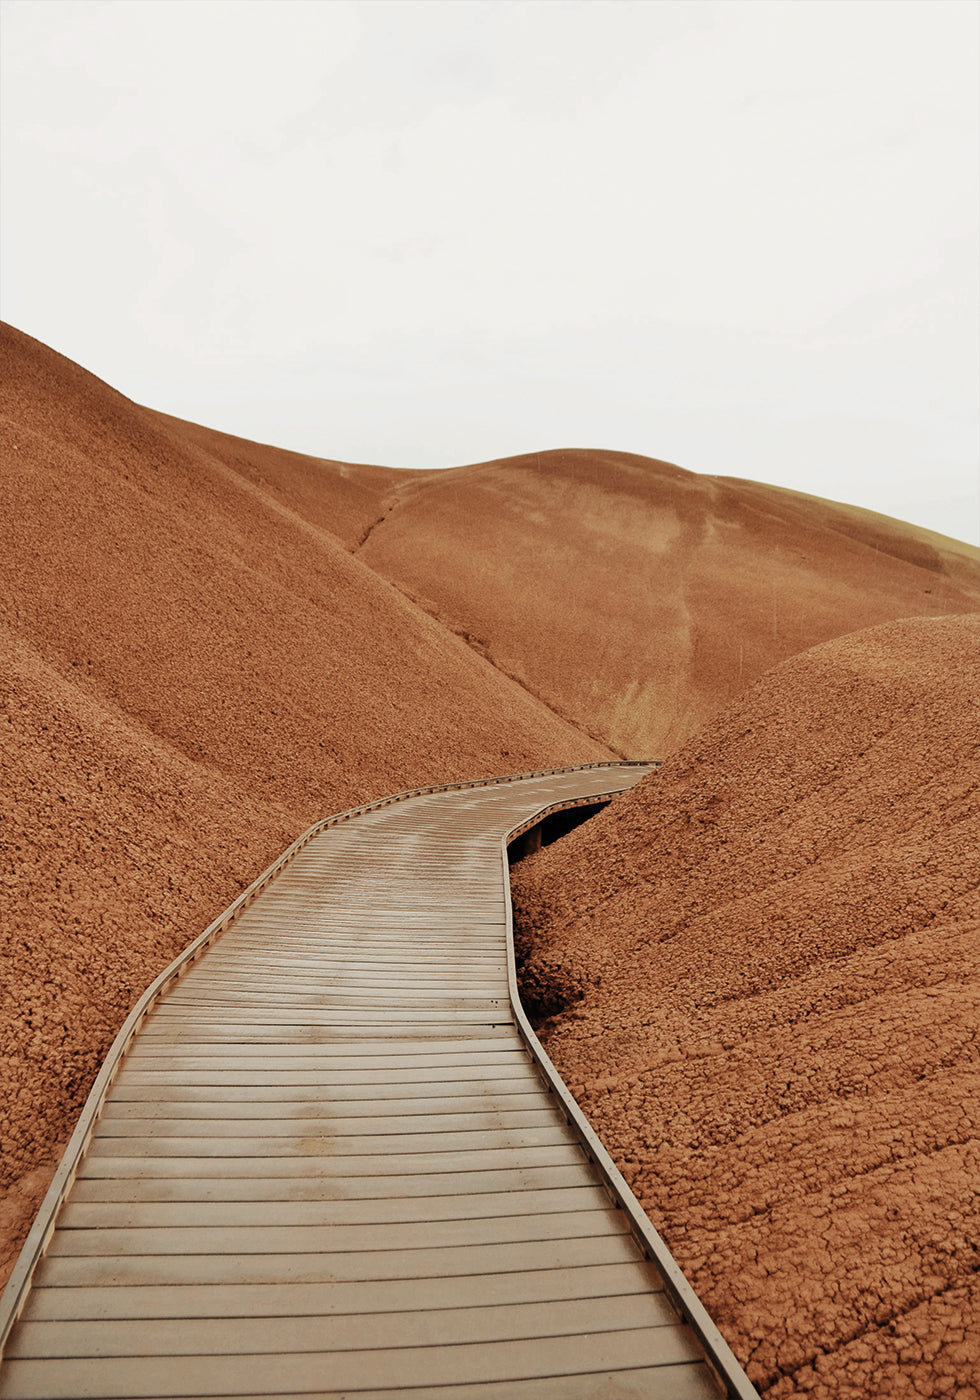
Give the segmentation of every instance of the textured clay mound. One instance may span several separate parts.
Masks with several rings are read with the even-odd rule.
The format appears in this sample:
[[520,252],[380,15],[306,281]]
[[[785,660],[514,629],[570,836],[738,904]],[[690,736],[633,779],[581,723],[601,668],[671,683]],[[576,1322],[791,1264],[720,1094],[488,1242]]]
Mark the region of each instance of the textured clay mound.
[[608,451],[555,451],[407,478],[388,497],[386,510],[358,554],[549,705],[631,758],[662,757],[675,749],[760,674],[785,659],[827,639],[903,616],[966,613],[980,607],[980,550],[886,517],[772,487],[688,472],[664,462]]
[[976,844],[980,806],[980,618],[903,620],[825,644],[771,671],[660,770],[577,831],[513,869],[525,999],[545,1020],[541,1034],[554,1060],[754,1382],[772,1397],[977,1397],[980,1365],[977,1282],[980,1192],[977,957],[980,941]]
[[[569,727],[355,558],[337,535],[356,540],[379,511],[377,495],[397,473],[319,463],[215,435],[141,409],[84,371],[21,333],[5,328],[2,341],[3,421],[2,619],[4,690],[4,943],[0,976],[0,1129],[4,1199],[0,1209],[4,1275],[110,1041],[139,992],[298,832],[323,815],[408,787],[610,756],[603,746]],[[320,471],[335,514],[320,500],[310,518],[304,515]]]
[[315,458],[252,442],[165,415],[143,410],[164,432],[187,445],[203,448],[210,458],[225,465],[262,494],[265,504],[295,512],[308,522],[334,534],[350,549],[357,547],[387,507],[388,500],[409,481],[423,480],[428,473]]

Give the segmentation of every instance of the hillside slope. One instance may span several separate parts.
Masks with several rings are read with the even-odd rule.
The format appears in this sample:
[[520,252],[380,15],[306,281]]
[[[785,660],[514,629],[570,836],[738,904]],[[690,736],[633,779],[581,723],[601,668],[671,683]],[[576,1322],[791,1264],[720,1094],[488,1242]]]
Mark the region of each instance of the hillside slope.
[[329,532],[351,550],[356,548],[385,509],[389,497],[408,481],[421,481],[433,473],[316,458],[243,439],[147,409],[141,410],[169,437],[186,449],[202,449],[209,459],[229,469],[261,493],[267,506],[287,509],[318,528]]
[[3,967],[0,982],[0,1137],[3,1141],[0,1220],[8,1266],[60,1142],[66,1138],[105,1051],[138,992],[296,835],[318,817],[405,787],[609,756],[605,748],[565,724],[357,560],[341,539],[360,535],[394,473],[316,462],[209,433],[141,409],[72,363],[15,330],[2,336],[3,420],[2,608],[5,842]]
[[823,644],[769,672],[661,769],[569,836],[512,871],[524,996],[540,1016],[547,1049],[756,1384],[773,1397],[976,1396],[980,1155],[977,952],[980,918],[975,850],[980,810],[980,618],[904,620]]
[[980,608],[980,550],[884,516],[765,485],[691,473],[665,462],[614,452],[555,450],[415,477],[394,484],[384,511],[357,555],[556,709],[630,758],[660,757],[674,750],[756,677],[780,661],[831,637],[904,616],[965,613]]

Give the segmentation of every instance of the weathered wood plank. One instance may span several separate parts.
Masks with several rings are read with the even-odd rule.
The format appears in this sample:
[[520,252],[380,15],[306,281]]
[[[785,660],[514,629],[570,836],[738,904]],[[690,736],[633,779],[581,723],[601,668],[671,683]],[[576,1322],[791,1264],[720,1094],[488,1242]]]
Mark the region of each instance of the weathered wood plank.
[[[402,1035],[385,1039],[343,1039],[331,1037],[320,1040],[309,1036],[295,1042],[290,1035],[279,1043],[261,1047],[261,1051],[252,1051],[236,1042],[215,1044],[199,1051],[193,1040],[181,1039],[163,1042],[140,1036],[127,1058],[132,1067],[144,1069],[147,1059],[177,1069],[185,1060],[205,1058],[211,1063],[220,1063],[231,1056],[245,1065],[255,1057],[269,1064],[301,1057],[315,1056],[315,1061],[338,1059],[364,1061],[379,1060],[384,1067],[405,1064],[411,1067],[447,1063],[495,1063],[495,1058],[477,1060],[471,1057],[514,1055],[526,1059],[526,1052],[512,1028],[503,1027],[498,1034],[469,1040],[463,1048],[457,1039],[414,1038]],[[173,1044],[183,1046],[182,1050],[174,1052]]]
[[628,1295],[494,1306],[436,1309],[428,1307],[411,1311],[265,1318],[258,1328],[254,1318],[200,1318],[120,1320],[27,1321],[7,1353],[8,1358],[192,1356],[386,1350],[401,1347],[453,1345],[599,1333],[637,1328],[675,1328],[677,1319],[662,1293]]
[[[666,1397],[670,1400],[716,1400],[723,1393],[705,1363],[691,1363],[654,1368],[618,1369],[614,1372],[581,1374],[574,1376],[527,1378],[497,1383],[458,1384],[451,1387],[413,1387],[409,1393],[400,1388],[345,1391],[342,1398],[334,1391],[335,1400],[406,1400],[651,1400],[655,1397]],[[209,1400],[209,1397],[193,1396],[186,1400]]]
[[116,1287],[195,1283],[204,1284],[241,1283],[269,1284],[290,1283],[328,1283],[353,1280],[446,1277],[546,1269],[562,1270],[588,1265],[636,1262],[642,1257],[632,1237],[623,1233],[575,1238],[413,1249],[400,1252],[388,1250],[311,1254],[104,1256],[46,1256],[38,1269],[39,1286],[83,1288],[111,1285]]
[[289,1132],[278,1138],[268,1137],[257,1140],[251,1136],[210,1138],[181,1136],[125,1137],[94,1137],[89,1149],[89,1159],[95,1161],[104,1154],[117,1159],[128,1157],[214,1158],[226,1161],[233,1158],[326,1157],[432,1153],[436,1154],[465,1150],[476,1152],[565,1145],[571,1138],[565,1125],[530,1128],[499,1129],[491,1133],[479,1130],[468,1131],[417,1132],[371,1136],[333,1133],[328,1121],[317,1123],[316,1131],[301,1137]]
[[315,1156],[260,1156],[227,1158],[196,1156],[86,1156],[79,1170],[79,1178],[110,1178],[121,1181],[130,1178],[195,1178],[300,1177],[310,1181],[318,1177],[355,1179],[369,1175],[394,1176],[456,1172],[467,1173],[491,1169],[574,1164],[583,1160],[579,1147],[569,1142],[547,1147],[472,1147],[468,1150],[331,1155]]
[[[212,1065],[202,1069],[180,1071],[180,1082],[186,1085],[290,1086],[295,1085],[338,1087],[344,1085],[445,1084],[474,1082],[482,1077],[488,1082],[496,1083],[505,1079],[526,1080],[535,1073],[526,1059],[515,1053],[507,1057],[497,1056],[491,1064],[477,1056],[473,1064],[439,1063],[429,1067],[339,1069],[335,1067],[314,1069],[289,1068],[285,1069],[228,1069]],[[126,1066],[120,1072],[117,1082],[121,1085],[142,1085],[162,1088],[175,1082],[171,1071],[145,1069]]]
[[[377,1032],[404,1027],[414,1035],[417,1028],[433,1027],[438,1032],[450,1027],[458,1028],[460,1034],[468,1034],[466,1027],[510,1025],[509,1016],[500,1009],[463,1008],[434,1010],[430,1008],[404,1007],[387,1007],[372,1013],[370,1008],[331,1007],[309,1008],[298,1004],[274,1009],[260,1006],[244,1014],[250,1019],[254,1015],[256,1027],[278,1024],[287,1029],[297,1026],[315,1026],[345,1028],[352,1033],[361,1028],[372,1028]],[[192,1027],[212,1024],[218,1026],[242,1023],[243,1012],[232,1005],[223,1005],[217,1002],[210,1006],[198,1006],[174,1016],[168,1024]]]
[[130,1106],[137,1116],[153,1105],[203,1106],[212,1101],[220,1114],[222,1105],[254,1106],[260,1116],[268,1112],[268,1104],[282,1103],[286,1117],[294,1111],[294,1106],[306,1103],[330,1104],[330,1111],[341,1115],[362,1110],[369,1114],[379,1111],[374,1105],[385,1101],[398,1104],[401,1112],[426,1111],[429,1103],[438,1110],[438,1101],[468,1099],[494,1105],[512,1097],[540,1096],[543,1085],[529,1065],[524,1073],[503,1078],[451,1078],[389,1082],[382,1078],[365,1083],[344,1081],[331,1084],[247,1084],[170,1082],[164,1086],[137,1084],[120,1076],[113,1088],[111,1106],[115,1112]]
[[549,1214],[376,1223],[287,1226],[228,1226],[140,1228],[65,1228],[57,1230],[49,1251],[49,1258],[128,1255],[135,1258],[163,1255],[311,1254],[411,1250],[491,1244],[585,1238],[626,1231],[627,1227],[621,1212],[594,1206]]
[[[632,1262],[588,1265],[558,1270],[548,1269],[442,1277],[330,1282],[321,1284],[181,1284],[125,1288],[100,1286],[78,1287],[36,1287],[29,1297],[25,1316],[31,1320],[64,1319],[82,1321],[87,1319],[319,1317],[371,1313],[483,1307],[646,1294],[662,1295],[662,1282],[653,1267]],[[664,1299],[665,1318],[670,1305]]]
[[329,1114],[335,1120],[363,1117],[410,1116],[536,1111],[543,1111],[546,1103],[536,1088],[524,1088],[512,1093],[491,1094],[408,1095],[396,1098],[366,1098],[326,1100],[311,1095],[293,1100],[265,1101],[243,1096],[239,1101],[230,1100],[172,1098],[168,1094],[125,1099],[108,1104],[100,1121],[100,1131],[109,1131],[109,1125],[149,1119],[200,1120],[210,1122],[217,1119],[260,1120],[272,1118],[285,1120]]
[[328,1176],[324,1174],[291,1176],[263,1175],[194,1174],[133,1177],[82,1177],[74,1184],[72,1202],[114,1202],[124,1208],[127,1202],[235,1202],[258,1201],[266,1202],[403,1199],[420,1196],[456,1195],[503,1191],[519,1195],[527,1191],[556,1189],[570,1186],[595,1185],[595,1173],[573,1150],[566,1153],[565,1162],[554,1165],[528,1165],[483,1169],[483,1164],[469,1153],[465,1160],[475,1166],[473,1170],[423,1170],[400,1176],[391,1164],[370,1174]]
[[199,1119],[150,1117],[122,1120],[115,1118],[102,1121],[99,1126],[99,1140],[133,1136],[196,1136],[218,1138],[248,1135],[254,1140],[271,1136],[281,1138],[287,1134],[307,1137],[323,1131],[326,1123],[332,1136],[359,1134],[374,1136],[392,1134],[478,1131],[484,1133],[521,1128],[553,1126],[557,1111],[545,1105],[514,1111],[487,1109],[482,1111],[404,1115],[342,1117],[321,1111],[315,1117],[281,1116],[273,1118]]
[[202,1229],[223,1226],[275,1228],[432,1221],[539,1215],[607,1208],[610,1202],[601,1186],[583,1185],[573,1187],[417,1196],[394,1194],[352,1199],[347,1197],[321,1201],[177,1202],[134,1203],[125,1209],[117,1200],[102,1203],[77,1201],[74,1197],[63,1213],[59,1227],[65,1230],[88,1229],[118,1230],[160,1228]]
[[[355,995],[362,991],[384,991],[386,995],[399,993],[405,996],[430,993],[438,995],[447,994],[454,997],[483,996],[496,986],[506,993],[506,977],[504,973],[475,977],[470,974],[459,976],[446,972],[432,972],[427,975],[407,976],[395,968],[384,974],[366,972],[359,975],[348,971],[328,975],[278,976],[263,975],[263,997],[270,992],[285,995],[295,994],[306,1000],[311,993],[323,989],[344,989]],[[196,979],[194,985],[196,991],[228,991],[228,982],[214,973],[209,977]]]
[[676,1327],[649,1327],[593,1334],[433,1346],[426,1345],[380,1349],[184,1357],[138,1358],[108,1357],[59,1360],[11,1360],[5,1370],[24,1396],[131,1397],[179,1396],[188,1392],[221,1396],[230,1388],[248,1394],[335,1394],[372,1387],[452,1386],[464,1382],[502,1383],[534,1376],[548,1377],[625,1367],[653,1367],[695,1362],[701,1358],[690,1337]]

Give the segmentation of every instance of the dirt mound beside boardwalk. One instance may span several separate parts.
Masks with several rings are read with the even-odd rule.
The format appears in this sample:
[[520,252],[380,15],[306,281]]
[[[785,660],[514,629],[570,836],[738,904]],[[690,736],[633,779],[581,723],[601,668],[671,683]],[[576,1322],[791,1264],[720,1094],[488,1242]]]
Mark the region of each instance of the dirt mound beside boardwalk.
[[513,869],[516,919],[528,1002],[553,1015],[541,1028],[549,1052],[756,1384],[773,1396],[975,1396],[980,1349],[977,1325],[980,1201],[977,953],[980,947],[976,845],[980,807],[980,618],[901,621],[827,643],[771,671],[660,770],[579,830]]

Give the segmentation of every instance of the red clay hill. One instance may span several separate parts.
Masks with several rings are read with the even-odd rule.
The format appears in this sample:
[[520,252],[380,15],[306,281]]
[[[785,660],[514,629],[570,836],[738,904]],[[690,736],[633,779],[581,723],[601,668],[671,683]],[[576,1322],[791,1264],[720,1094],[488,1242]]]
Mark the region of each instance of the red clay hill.
[[[662,462],[604,452],[556,452],[428,474],[316,459],[244,441],[144,409],[29,337],[5,327],[2,338],[3,418],[2,592],[6,945],[0,989],[0,1136],[3,1142],[0,1278],[13,1255],[110,1040],[141,989],[294,836],[317,817],[404,787],[610,756],[665,756],[773,664],[830,637],[907,615],[972,612],[980,600],[980,552],[892,520],[763,486],[694,475]],[[734,1176],[717,1211],[737,1220],[742,1188]],[[725,1324],[737,1342],[742,1318],[729,1308]],[[637,1150],[651,1129],[631,1126]]]
[[980,551],[870,512],[755,483],[692,473],[665,462],[613,452],[553,451],[403,479],[393,486],[382,513],[357,555],[397,585],[547,704],[629,758],[664,757],[764,671],[793,654],[835,636],[902,616],[964,613],[980,607]]
[[976,1396],[980,1370],[980,1189],[977,956],[980,946],[976,844],[980,821],[980,617],[904,620],[827,643],[773,669],[658,771],[568,837],[513,868],[515,919],[525,1001],[548,1019],[540,1029],[547,1049],[756,1385],[771,1397]]

